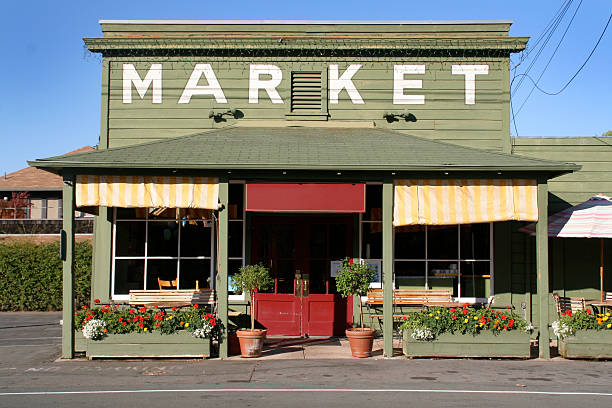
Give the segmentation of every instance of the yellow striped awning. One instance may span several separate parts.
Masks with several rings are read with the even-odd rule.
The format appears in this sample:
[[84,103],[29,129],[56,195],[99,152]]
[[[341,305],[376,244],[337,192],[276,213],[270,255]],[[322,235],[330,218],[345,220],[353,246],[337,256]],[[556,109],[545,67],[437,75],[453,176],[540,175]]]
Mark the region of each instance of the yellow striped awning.
[[537,221],[538,217],[537,194],[537,184],[535,180],[515,179],[457,179],[453,180],[395,180],[394,187],[394,209],[393,226],[418,225],[449,225],[513,220],[528,221]]
[[76,180],[76,207],[89,207],[98,206],[132,208],[158,208],[162,207],[171,208],[185,208],[218,209],[218,179],[214,178],[200,177],[125,176],[119,176],[77,175]]

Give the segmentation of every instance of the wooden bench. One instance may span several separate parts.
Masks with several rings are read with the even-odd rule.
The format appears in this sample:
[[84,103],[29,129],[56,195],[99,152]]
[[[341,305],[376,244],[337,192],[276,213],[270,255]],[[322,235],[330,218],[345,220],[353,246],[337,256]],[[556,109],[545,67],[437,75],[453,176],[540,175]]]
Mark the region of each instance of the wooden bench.
[[[442,289],[394,289],[392,302],[394,311],[393,318],[399,318],[404,316],[404,314],[396,314],[395,310],[397,306],[427,306],[458,307],[461,303],[452,301],[452,294],[450,290]],[[366,303],[369,311],[372,306],[381,306],[383,303],[383,289],[372,289],[368,291]],[[382,318],[383,314],[370,314],[371,317]]]
[[215,306],[216,303],[214,290],[208,289],[201,289],[197,290],[191,289],[186,289],[182,290],[130,290],[129,295],[129,304],[134,305],[168,307],[173,307],[190,306],[194,304]]

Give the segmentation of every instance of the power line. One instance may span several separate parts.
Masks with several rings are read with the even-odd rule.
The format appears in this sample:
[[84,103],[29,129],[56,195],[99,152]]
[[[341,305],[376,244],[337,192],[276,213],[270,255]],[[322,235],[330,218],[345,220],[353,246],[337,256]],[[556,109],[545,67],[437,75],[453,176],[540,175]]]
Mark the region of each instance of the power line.
[[[546,71],[564,39],[583,1],[584,0],[580,0],[580,1],[565,30],[557,45],[545,66],[535,82],[537,85]],[[532,94],[535,89],[534,85],[523,102],[520,106],[515,115],[518,115]]]
[[525,74],[517,74],[516,77],[520,76],[525,77],[534,83],[534,87],[544,94],[553,96],[559,94],[565,90],[571,83],[576,77],[588,62],[594,53],[597,48],[607,29],[612,18],[612,12],[598,40],[595,45],[586,59],[576,72],[560,90],[556,92],[548,92],[540,88],[537,84],[529,75]]

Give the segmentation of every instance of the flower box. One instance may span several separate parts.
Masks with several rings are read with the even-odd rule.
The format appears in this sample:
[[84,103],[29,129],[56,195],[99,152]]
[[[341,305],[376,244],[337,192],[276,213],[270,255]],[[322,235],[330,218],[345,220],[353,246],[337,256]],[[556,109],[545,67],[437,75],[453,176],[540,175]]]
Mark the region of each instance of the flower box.
[[559,354],[565,358],[595,358],[608,359],[612,358],[612,331],[608,330],[576,330],[574,335],[565,336],[560,338],[558,344]]
[[110,334],[99,340],[86,340],[86,355],[89,359],[96,358],[120,357],[127,358],[146,358],[177,357],[200,358],[211,357],[211,338],[196,338],[188,331],[179,331],[172,334],[162,334],[157,332],[145,333]]
[[522,331],[510,331],[496,335],[489,331],[484,331],[476,335],[443,333],[438,336],[435,340],[431,341],[416,340],[412,338],[410,330],[403,330],[403,352],[406,357],[497,357],[530,358],[530,334]]

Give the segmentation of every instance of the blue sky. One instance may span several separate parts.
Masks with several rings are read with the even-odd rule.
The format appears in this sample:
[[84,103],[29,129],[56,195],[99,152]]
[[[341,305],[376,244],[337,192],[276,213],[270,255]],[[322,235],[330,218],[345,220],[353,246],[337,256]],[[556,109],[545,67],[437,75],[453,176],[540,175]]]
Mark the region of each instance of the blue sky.
[[[313,0],[309,1],[237,0],[226,2],[203,0],[134,0],[89,2],[72,0],[31,0],[3,2],[3,20],[0,31],[2,94],[0,101],[0,172],[11,172],[27,166],[26,160],[53,156],[87,145],[97,145],[99,135],[101,58],[85,50],[81,37],[101,35],[98,19],[296,19],[341,20],[514,20],[510,35],[532,37],[533,44],[566,0],[523,1],[481,0],[379,2],[368,0]],[[535,90],[516,117],[518,136],[596,136],[612,128],[612,22],[593,56],[577,77],[560,95],[550,97]],[[557,92],[580,67],[597,41],[612,11],[612,3],[608,0],[585,0],[581,5],[566,35],[539,84],[544,90]],[[532,77],[537,78],[550,57],[581,0],[574,0],[563,20],[529,73]],[[516,109],[522,104],[532,87],[526,80],[513,97]],[[523,73],[535,56],[535,51],[516,70]]]

